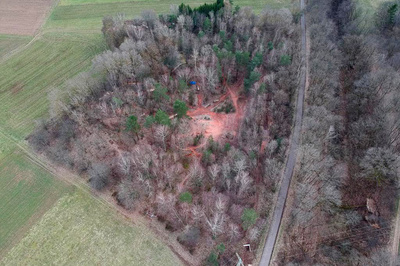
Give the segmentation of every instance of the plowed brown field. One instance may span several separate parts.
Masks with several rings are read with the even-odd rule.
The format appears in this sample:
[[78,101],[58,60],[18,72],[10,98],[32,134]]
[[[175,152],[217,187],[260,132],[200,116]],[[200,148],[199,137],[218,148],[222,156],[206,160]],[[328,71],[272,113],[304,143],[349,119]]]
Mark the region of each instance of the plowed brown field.
[[45,18],[48,11],[50,10],[53,0],[0,0],[0,34],[34,35],[35,33],[40,27]]

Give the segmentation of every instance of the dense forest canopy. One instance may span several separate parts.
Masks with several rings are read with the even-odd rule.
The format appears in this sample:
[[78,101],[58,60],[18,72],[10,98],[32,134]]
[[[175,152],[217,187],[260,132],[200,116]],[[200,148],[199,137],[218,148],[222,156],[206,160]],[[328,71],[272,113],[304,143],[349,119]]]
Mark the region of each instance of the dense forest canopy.
[[255,251],[260,242],[261,232],[266,228],[268,219],[274,205],[272,201],[284,163],[286,149],[291,130],[293,98],[298,84],[299,58],[299,30],[289,9],[266,9],[256,16],[250,8],[232,8],[231,3],[219,1],[193,9],[184,5],[174,7],[169,15],[158,15],[151,11],[143,11],[141,18],[127,19],[122,16],[104,18],[102,31],[110,49],[96,57],[90,70],[80,74],[68,82],[67,88],[52,91],[49,96],[51,119],[41,123],[29,139],[32,146],[55,162],[74,170],[86,178],[93,188],[112,195],[118,203],[127,209],[157,217],[178,241],[200,261],[212,265],[219,263],[225,265],[237,262],[236,252],[249,264],[256,254],[244,250],[243,245],[250,243]]
[[367,19],[361,1],[345,0],[309,1],[307,9],[308,27],[310,37],[309,84],[304,118],[300,166],[294,184],[296,195],[290,210],[288,226],[283,238],[284,247],[277,258],[281,265],[390,265],[393,254],[390,254],[393,231],[392,223],[396,210],[396,202],[398,198],[399,111],[398,104],[400,88],[399,60],[400,44],[399,39],[400,15],[397,9],[398,1],[389,1],[384,3]]

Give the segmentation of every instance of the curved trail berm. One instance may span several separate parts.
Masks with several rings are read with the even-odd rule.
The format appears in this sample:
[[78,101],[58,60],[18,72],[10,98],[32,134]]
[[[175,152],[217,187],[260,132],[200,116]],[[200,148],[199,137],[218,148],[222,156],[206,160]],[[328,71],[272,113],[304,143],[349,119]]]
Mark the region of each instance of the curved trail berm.
[[[302,36],[301,40],[302,46],[301,52],[302,52],[302,66],[300,82],[296,107],[295,124],[293,134],[292,134],[288,157],[281,186],[279,191],[277,201],[273,215],[273,217],[265,244],[260,262],[260,266],[266,266],[271,263],[271,259],[278,234],[285,205],[286,200],[296,161],[298,145],[300,141],[301,130],[303,115],[304,96],[306,84],[307,63],[306,46],[306,25],[305,16],[303,12],[301,19],[301,26]],[[304,10],[305,5],[304,0],[301,0],[301,9]]]

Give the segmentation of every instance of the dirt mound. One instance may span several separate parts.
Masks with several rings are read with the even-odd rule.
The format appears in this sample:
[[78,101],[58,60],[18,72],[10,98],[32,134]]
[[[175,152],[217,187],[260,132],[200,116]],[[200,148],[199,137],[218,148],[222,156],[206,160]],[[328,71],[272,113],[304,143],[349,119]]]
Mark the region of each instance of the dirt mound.
[[[198,107],[188,111],[188,116],[192,117],[190,133],[193,137],[202,134],[206,139],[211,136],[214,140],[218,140],[222,138],[233,139],[237,134],[242,119],[244,114],[244,108],[246,104],[245,100],[240,98],[240,84],[232,87],[228,88],[228,92],[217,100],[213,100],[213,104],[208,105],[207,107],[203,106],[203,98],[201,94],[198,95]],[[235,112],[233,113],[217,113],[213,111],[219,105],[224,101],[228,100],[232,101]]]

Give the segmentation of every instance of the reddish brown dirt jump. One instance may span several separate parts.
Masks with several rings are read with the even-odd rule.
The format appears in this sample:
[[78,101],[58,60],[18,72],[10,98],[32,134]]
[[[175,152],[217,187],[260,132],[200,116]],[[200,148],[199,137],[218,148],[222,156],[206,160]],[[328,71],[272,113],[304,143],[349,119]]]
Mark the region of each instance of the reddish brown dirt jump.
[[[240,90],[241,86],[238,84],[229,88],[226,94],[220,97],[217,103],[212,104],[208,107],[204,107],[202,101],[202,95],[198,94],[198,107],[189,111],[188,110],[188,115],[193,119],[191,125],[191,132],[193,136],[200,134],[203,134],[206,140],[211,135],[215,141],[219,139],[228,133],[233,137],[236,137],[243,116],[246,103],[244,99],[239,99]],[[227,114],[223,112],[219,113],[214,112],[213,110],[215,106],[227,99],[227,97],[231,99],[236,112]]]
[[41,26],[44,20],[52,5],[53,0],[0,0],[0,34],[32,35],[34,35]]

